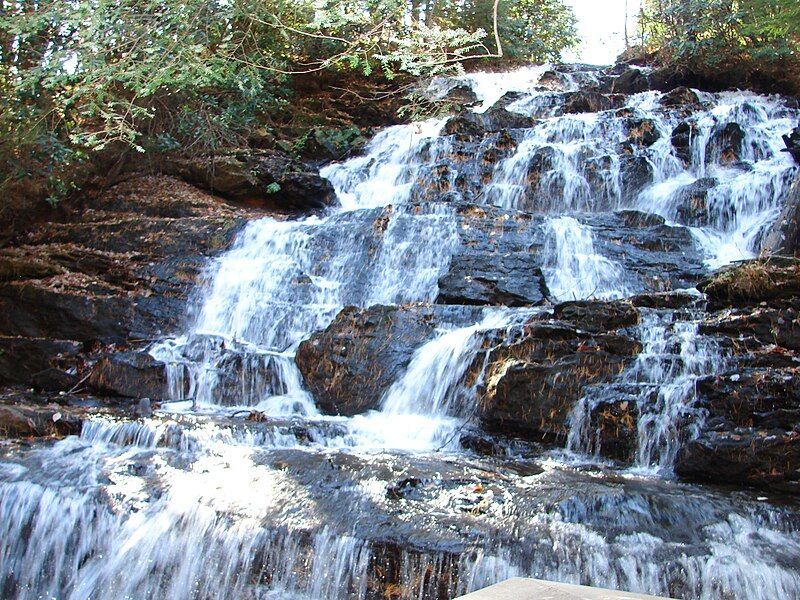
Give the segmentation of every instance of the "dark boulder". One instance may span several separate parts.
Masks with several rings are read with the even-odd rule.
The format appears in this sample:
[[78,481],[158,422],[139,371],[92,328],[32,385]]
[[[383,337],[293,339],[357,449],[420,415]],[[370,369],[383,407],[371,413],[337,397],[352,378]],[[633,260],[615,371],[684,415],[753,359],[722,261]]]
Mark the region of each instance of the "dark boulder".
[[[690,226],[700,227],[712,224],[712,216],[708,202],[708,192],[719,184],[718,179],[710,177],[705,177],[681,188],[676,194],[677,200],[676,219],[681,223]],[[730,215],[730,219],[736,215]]]
[[697,382],[698,406],[707,414],[698,437],[684,446],[678,456],[676,471],[680,476],[708,481],[769,487],[800,493],[800,379],[796,367],[782,370],[766,369],[744,369],[737,373],[709,377]]
[[782,136],[786,148],[782,150],[789,153],[798,164],[800,164],[800,126],[798,126],[788,134]]
[[639,68],[628,66],[612,80],[611,92],[619,94],[636,94],[650,90],[650,81],[645,71]]
[[623,103],[620,96],[612,96],[590,91],[577,91],[564,94],[563,101],[563,113],[568,114],[595,113],[614,109],[620,107]]
[[632,117],[625,120],[624,125],[627,135],[627,142],[635,146],[642,147],[650,147],[662,137],[654,120],[645,118]]
[[480,311],[461,307],[429,306],[419,305],[407,307],[387,306],[374,306],[368,309],[346,308],[339,313],[334,321],[326,330],[317,333],[300,345],[296,357],[296,362],[307,388],[313,395],[318,407],[327,414],[350,416],[379,408],[383,394],[401,376],[411,360],[415,350],[434,335],[436,328],[447,322],[458,324],[474,323],[479,320]]
[[443,135],[456,135],[463,138],[482,137],[485,135],[486,131],[479,117],[474,113],[466,113],[449,118],[445,124],[441,133]]
[[[580,314],[573,315],[578,321],[551,321],[531,320],[517,339],[501,345],[490,351],[484,389],[479,400],[479,415],[481,423],[487,430],[495,433],[520,435],[532,441],[564,444],[568,431],[568,418],[574,407],[590,386],[613,379],[627,367],[641,348],[638,342],[622,334],[611,331],[600,334],[582,330],[576,323],[599,327],[599,323],[585,317],[589,306],[584,306]],[[628,308],[622,308],[620,314],[628,313]],[[628,322],[630,318],[623,318],[619,324]],[[561,312],[566,311],[571,311],[566,305]]]
[[99,393],[132,398],[142,398],[161,399],[165,397],[167,388],[165,365],[145,352],[123,352],[103,357],[93,368],[88,383],[91,388]]
[[763,243],[761,251],[762,255],[779,255],[800,257],[800,177],[797,177],[788,192],[784,201],[784,207],[780,215],[769,231]]
[[697,134],[697,127],[696,123],[689,121],[684,121],[675,127],[671,135],[671,142],[675,152],[676,156],[688,165],[692,163],[692,150],[691,145],[692,141]]
[[702,108],[702,103],[698,94],[692,89],[685,87],[678,87],[662,95],[659,103],[666,108],[678,110],[685,114],[693,112]]
[[83,346],[77,342],[42,338],[0,337],[0,384],[17,384],[52,390],[54,381],[60,380],[65,387],[58,386],[56,390],[66,390],[74,385],[75,374],[79,361],[78,356]]
[[318,174],[317,170],[280,151],[265,150],[256,152],[239,152],[203,158],[176,159],[165,164],[166,171],[202,188],[236,201],[273,210],[303,211],[322,209],[334,204],[336,200],[332,185]]
[[620,176],[622,184],[622,190],[623,198],[627,201],[635,199],[642,190],[653,182],[654,172],[653,166],[647,158],[643,156],[629,156],[620,157]]
[[706,162],[709,164],[719,163],[725,165],[730,165],[736,163],[741,159],[744,147],[745,133],[739,124],[734,122],[728,122],[714,127],[706,149]]

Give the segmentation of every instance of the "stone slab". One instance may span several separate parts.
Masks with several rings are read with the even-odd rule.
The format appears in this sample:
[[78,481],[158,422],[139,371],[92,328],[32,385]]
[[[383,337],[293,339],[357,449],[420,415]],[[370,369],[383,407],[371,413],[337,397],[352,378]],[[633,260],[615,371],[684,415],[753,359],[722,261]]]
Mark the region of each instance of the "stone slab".
[[649,600],[659,600],[654,596],[646,595],[596,588],[523,578],[514,578],[498,584],[463,596],[459,600]]

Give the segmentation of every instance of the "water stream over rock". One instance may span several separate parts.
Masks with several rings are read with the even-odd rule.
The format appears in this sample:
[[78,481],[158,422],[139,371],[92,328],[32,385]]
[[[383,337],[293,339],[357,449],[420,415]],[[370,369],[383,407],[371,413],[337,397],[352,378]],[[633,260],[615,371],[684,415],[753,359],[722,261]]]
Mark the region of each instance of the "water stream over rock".
[[[433,92],[444,95],[456,85],[470,85],[478,100],[474,109],[451,118],[393,127],[378,133],[359,157],[323,168],[341,203],[325,215],[287,222],[264,218],[247,223],[231,249],[209,265],[182,336],[153,344],[150,354],[167,365],[168,400],[154,416],[135,422],[98,418],[85,422],[81,436],[0,454],[0,596],[12,598],[314,598],[447,598],[517,575],[694,599],[800,597],[800,517],[795,500],[675,481],[674,466],[682,445],[697,436],[706,414],[696,403],[696,381],[724,369],[727,351],[701,330],[697,293],[657,295],[695,286],[713,267],[756,255],[795,171],[779,140],[800,115],[780,100],[742,92],[713,95],[687,90],[621,96],[582,91],[599,78],[595,70],[538,68],[505,76],[479,74],[435,82]],[[613,303],[615,326],[571,320],[587,300],[618,300],[646,294],[679,300],[651,306]],[[554,396],[545,419],[525,412],[526,385]]]

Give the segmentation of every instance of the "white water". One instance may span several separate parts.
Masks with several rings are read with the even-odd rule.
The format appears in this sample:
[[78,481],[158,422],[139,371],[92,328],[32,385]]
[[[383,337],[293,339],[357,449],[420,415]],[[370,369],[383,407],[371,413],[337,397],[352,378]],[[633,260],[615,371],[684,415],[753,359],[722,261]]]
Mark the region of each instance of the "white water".
[[712,339],[698,335],[699,315],[690,313],[652,311],[644,313],[637,328],[643,348],[632,367],[620,375],[617,382],[607,391],[597,390],[577,402],[570,417],[570,429],[567,444],[568,449],[578,453],[599,455],[601,451],[597,433],[591,430],[592,413],[598,406],[616,399],[615,392],[617,385],[625,390],[625,400],[635,405],[637,414],[637,441],[633,472],[670,477],[681,444],[697,435],[703,419],[702,413],[693,407],[696,396],[696,383],[699,378],[724,372],[724,357]]
[[612,299],[621,298],[631,293],[622,267],[596,252],[591,230],[571,217],[548,218],[546,229],[546,240],[543,263],[546,280],[552,299],[557,302],[594,298],[599,299]]
[[[417,184],[432,167],[448,162],[448,182],[454,183],[473,155],[452,156],[458,140],[440,136],[444,120],[385,129],[372,140],[364,156],[322,170],[334,185],[342,206],[323,216],[288,222],[264,219],[248,224],[231,250],[211,264],[191,325],[182,337],[159,343],[151,352],[169,365],[170,397],[185,415],[162,414],[141,422],[87,421],[80,437],[0,456],[0,595],[16,598],[198,598],[367,599],[388,591],[369,587],[382,571],[402,598],[451,597],[512,576],[528,576],[690,598],[787,598],[800,596],[798,522],[791,510],[743,495],[730,497],[705,489],[666,482],[682,440],[703,418],[693,407],[695,380],[722,367],[721,352],[699,333],[696,319],[673,311],[646,312],[637,332],[645,349],[612,386],[576,402],[568,446],[588,456],[600,452],[591,428],[592,411],[600,402],[630,398],[639,411],[634,467],[606,483],[599,470],[583,475],[563,463],[539,461],[531,475],[514,471],[524,458],[501,463],[462,452],[459,434],[473,428],[484,346],[522,327],[532,310],[488,308],[479,322],[462,326],[446,325],[418,346],[405,371],[384,394],[380,410],[347,419],[320,416],[293,361],[298,344],[329,324],[343,307],[432,302],[460,240],[455,205],[414,203],[425,195]],[[754,254],[763,231],[776,214],[793,169],[778,140],[799,116],[776,100],[744,94],[704,95],[707,106],[696,114],[688,164],[683,164],[668,139],[682,117],[660,107],[658,92],[633,96],[626,105],[634,117],[651,119],[661,138],[650,146],[623,150],[627,128],[613,112],[562,116],[557,95],[536,88],[544,67],[509,74],[473,74],[463,80],[474,87],[482,113],[509,90],[524,93],[509,109],[542,119],[533,129],[514,132],[515,150],[494,166],[480,201],[510,209],[542,213],[540,264],[553,300],[624,297],[640,289],[641,281],[616,259],[605,255],[594,230],[577,215],[633,207],[680,225],[680,189],[706,176],[718,179],[707,197],[707,222],[691,228],[712,266]],[[712,140],[719,127],[733,121],[745,131],[740,165],[726,163]],[[633,192],[622,168],[629,155],[643,160],[652,171],[652,182]],[[401,543],[394,571],[380,563],[382,543]],[[263,412],[265,424],[224,418],[243,407]],[[565,91],[598,77],[591,72],[564,76]]]

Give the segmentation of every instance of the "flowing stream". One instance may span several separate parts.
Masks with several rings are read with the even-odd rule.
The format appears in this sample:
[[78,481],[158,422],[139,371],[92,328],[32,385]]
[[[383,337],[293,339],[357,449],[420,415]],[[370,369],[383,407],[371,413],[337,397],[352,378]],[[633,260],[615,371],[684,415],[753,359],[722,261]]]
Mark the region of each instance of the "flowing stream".
[[[574,69],[546,86],[547,66],[508,74],[478,74],[434,83],[439,93],[466,84],[477,94],[476,118],[490,119],[501,104],[527,127],[498,127],[466,146],[458,133],[446,135],[446,119],[391,127],[377,134],[360,157],[323,168],[341,203],[324,216],[286,222],[267,218],[249,222],[228,252],[209,264],[182,336],[158,342],[149,352],[168,365],[169,399],[152,418],[124,422],[98,417],[86,422],[80,436],[0,454],[0,596],[7,598],[111,599],[174,598],[226,599],[447,598],[518,575],[692,599],[800,598],[800,515],[789,500],[676,482],[672,469],[679,446],[704,417],[693,406],[696,379],[720,371],[727,357],[714,342],[700,334],[695,309],[645,309],[634,332],[644,350],[614,382],[575,400],[565,452],[511,445],[493,456],[480,456],[460,443],[466,434],[480,436],[474,416],[485,347],[520,333],[527,319],[548,307],[465,307],[419,344],[409,364],[372,410],[350,418],[322,415],[294,360],[300,344],[328,326],[343,308],[434,303],[470,226],[462,210],[503,209],[503,223],[524,213],[531,221],[549,301],[617,299],[652,290],[654,276],[636,265],[642,251],[613,229],[620,218],[640,215],[686,233],[684,248],[657,250],[656,275],[697,255],[692,274],[755,255],[795,171],[779,140],[800,115],[780,100],[747,93],[698,94],[690,111],[664,103],[658,91],[630,96],[622,105],[597,112],[566,113],[566,95],[598,79],[595,71]],[[626,465],[602,460],[589,415],[595,405],[623,398],[639,410],[635,457]],[[257,421],[232,418],[242,410],[266,415]],[[685,133],[685,145],[676,144],[674,131]]]

